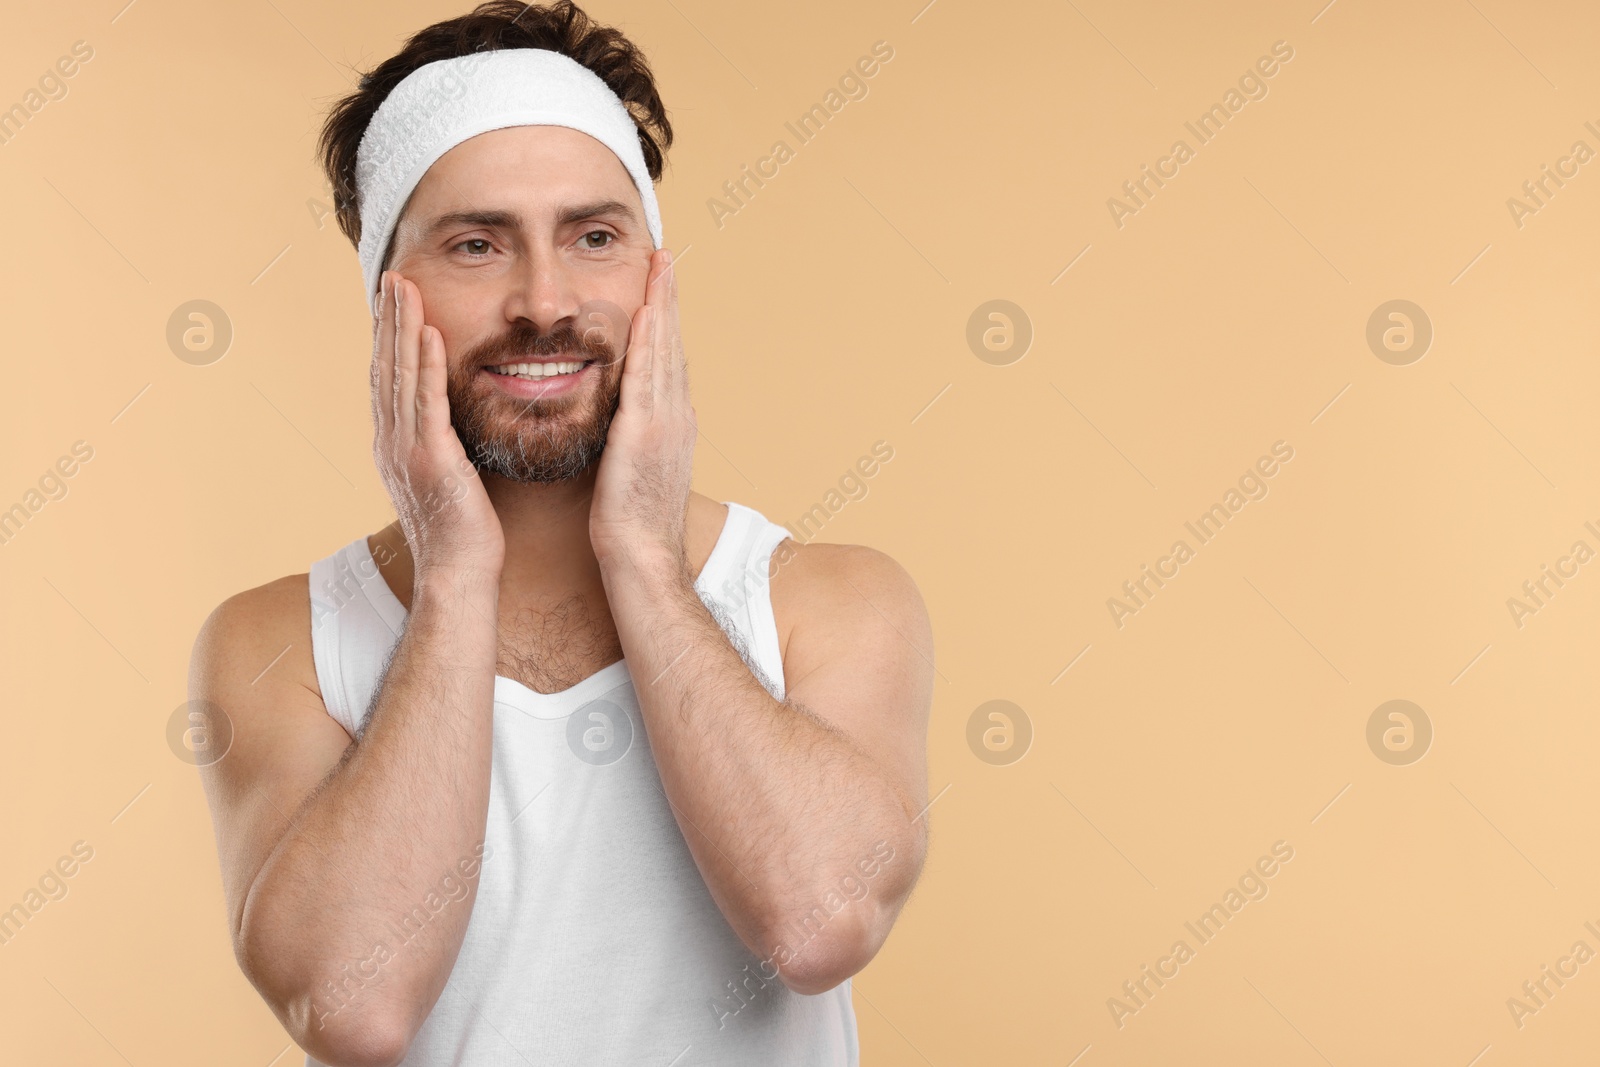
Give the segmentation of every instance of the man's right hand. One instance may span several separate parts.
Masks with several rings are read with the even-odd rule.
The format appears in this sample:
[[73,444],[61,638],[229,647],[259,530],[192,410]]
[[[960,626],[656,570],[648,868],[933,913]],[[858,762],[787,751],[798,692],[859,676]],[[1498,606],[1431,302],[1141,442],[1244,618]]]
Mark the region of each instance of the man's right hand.
[[497,583],[504,558],[504,535],[499,518],[452,425],[448,406],[446,353],[440,330],[424,323],[424,310],[419,287],[391,269],[383,273],[371,373],[375,428],[374,457],[412,553],[416,590],[435,578],[455,584],[466,578]]

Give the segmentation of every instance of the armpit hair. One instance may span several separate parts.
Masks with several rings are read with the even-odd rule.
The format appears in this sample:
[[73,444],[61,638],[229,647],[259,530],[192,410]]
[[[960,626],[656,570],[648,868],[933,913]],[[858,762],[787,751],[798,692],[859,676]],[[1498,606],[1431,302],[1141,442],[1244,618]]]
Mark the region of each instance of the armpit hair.
[[705,602],[708,610],[751,673],[774,699],[780,701],[784,698],[772,680],[756,661],[743,634],[734,623],[724,607],[714,599]]

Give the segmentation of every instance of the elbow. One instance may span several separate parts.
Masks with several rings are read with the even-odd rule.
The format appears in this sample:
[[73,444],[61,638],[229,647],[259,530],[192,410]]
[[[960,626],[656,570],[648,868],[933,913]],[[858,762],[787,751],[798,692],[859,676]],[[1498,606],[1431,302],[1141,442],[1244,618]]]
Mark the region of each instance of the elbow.
[[854,974],[855,970],[844,973],[837,969],[814,969],[808,966],[804,968],[784,968],[780,970],[781,981],[789,990],[800,995],[811,996],[819,995],[835,988]]
[[[873,895],[851,901],[829,920],[825,909],[815,908],[799,926],[813,931],[809,939],[791,950],[788,960],[779,966],[780,978],[788,989],[803,995],[815,995],[831,990],[864,969],[879,953],[920,875],[926,852],[926,839],[914,836],[905,843],[904,858],[892,875],[881,873]],[[784,943],[784,935],[770,936],[767,943]]]
[[376,1026],[370,1018],[319,1029],[314,1017],[308,1027],[291,1028],[290,1032],[302,1049],[327,1067],[395,1067],[406,1058],[410,1038],[401,1028]]
[[[844,897],[830,886],[814,899],[841,899],[845,902],[836,912],[819,905],[801,918],[769,929],[764,944],[793,946],[775,953],[780,979],[789,990],[804,995],[816,995],[833,989],[863,969],[876,957],[919,879],[928,849],[925,824],[921,831],[909,831],[891,847],[883,840],[874,852],[877,862],[858,867],[863,877],[874,880],[865,895]],[[809,937],[795,946],[792,940],[795,929],[807,930]]]
[[875,954],[875,948],[869,948],[858,939],[845,944],[844,937],[831,938],[828,945],[808,944],[801,953],[779,969],[780,979],[787,988],[798,994],[809,996],[819,995],[835,988],[863,969]]
[[330,1067],[397,1067],[406,1057],[409,1041],[398,1030],[346,1034],[320,1052],[303,1042],[303,1047],[320,1062]]
[[269,998],[269,1004],[301,1048],[327,1067],[397,1067],[407,1056],[414,1031],[399,1015],[385,1010],[382,1004],[353,1002],[344,1005],[330,1004],[326,997],[308,990],[302,990],[281,998]]
[[[352,990],[348,967],[328,980],[317,980],[325,969],[322,961],[305,961],[306,967],[292,963],[280,949],[266,944],[246,926],[235,940],[235,955],[241,970],[301,1049],[328,1067],[395,1067],[406,1057],[415,1029],[408,1017],[389,1008],[376,989]],[[343,990],[336,984],[342,979],[346,984]]]
[[840,914],[832,919],[827,929],[818,933],[794,951],[789,960],[779,966],[779,978],[789,990],[801,995],[815,996],[835,988],[866,967],[876,955],[887,933],[887,927],[880,932],[874,929],[874,923],[857,918],[853,921]]

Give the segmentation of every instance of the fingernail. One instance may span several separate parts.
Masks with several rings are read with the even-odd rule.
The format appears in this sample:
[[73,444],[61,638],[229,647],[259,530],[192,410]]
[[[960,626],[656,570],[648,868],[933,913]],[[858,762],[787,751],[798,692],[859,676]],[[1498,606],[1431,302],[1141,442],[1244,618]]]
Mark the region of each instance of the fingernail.
[[668,248],[663,248],[664,256],[664,265],[670,265],[673,260],[672,251]]

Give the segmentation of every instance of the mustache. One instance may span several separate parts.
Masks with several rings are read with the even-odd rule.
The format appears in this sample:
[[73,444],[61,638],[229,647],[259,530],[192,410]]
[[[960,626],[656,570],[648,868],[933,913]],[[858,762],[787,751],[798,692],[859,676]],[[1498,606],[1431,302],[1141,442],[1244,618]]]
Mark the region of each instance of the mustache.
[[629,324],[627,317],[622,318],[620,333],[613,316],[598,310],[587,314],[581,332],[577,323],[568,321],[547,333],[540,333],[533,324],[521,319],[499,337],[475,346],[462,361],[463,366],[474,368],[517,361],[519,357],[544,358],[567,355],[574,360],[591,360],[605,367],[621,359],[612,338],[626,338]]

